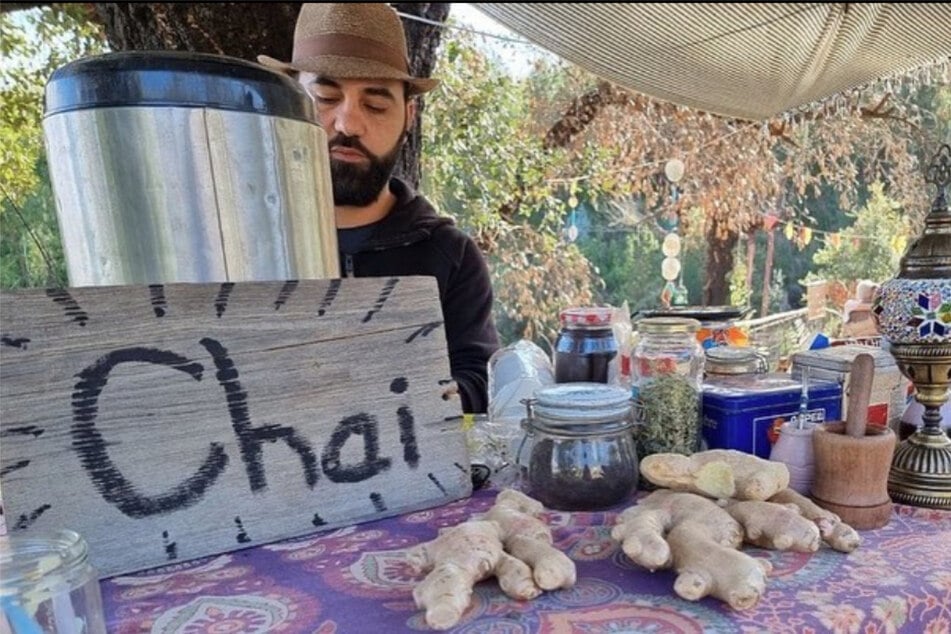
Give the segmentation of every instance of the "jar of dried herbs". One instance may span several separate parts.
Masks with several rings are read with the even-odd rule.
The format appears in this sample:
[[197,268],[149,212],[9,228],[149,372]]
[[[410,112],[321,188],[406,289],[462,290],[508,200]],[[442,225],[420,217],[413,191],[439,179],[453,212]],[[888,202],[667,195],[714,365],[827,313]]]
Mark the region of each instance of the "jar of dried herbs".
[[580,382],[551,385],[537,390],[534,398],[527,401],[528,415],[523,424],[526,434],[519,456],[520,462],[527,459],[527,492],[549,508],[570,511],[584,511],[606,508],[627,500],[637,487],[639,476],[639,466],[632,433],[633,421],[631,394],[626,388],[598,383]]
[[654,453],[677,453],[688,455],[699,450],[701,441],[701,394],[705,356],[696,336],[701,323],[694,319],[671,317],[643,318],[637,324],[639,339],[632,355],[634,390],[637,402],[637,420],[639,424],[635,433],[638,454],[641,458]]

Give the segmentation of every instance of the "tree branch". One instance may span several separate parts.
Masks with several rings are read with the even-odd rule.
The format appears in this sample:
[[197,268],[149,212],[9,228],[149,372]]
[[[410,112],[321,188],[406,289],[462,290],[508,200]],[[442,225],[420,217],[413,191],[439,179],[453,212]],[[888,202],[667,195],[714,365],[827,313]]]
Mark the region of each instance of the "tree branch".
[[621,88],[607,81],[600,81],[595,89],[576,98],[558,121],[547,132],[543,145],[545,149],[551,149],[559,147],[565,147],[579,134],[608,106],[629,103],[635,103],[642,108],[647,99],[642,95],[636,95]]
[[0,13],[5,13],[34,8],[48,5],[53,3],[40,2],[34,3],[23,3],[19,2],[11,3],[5,2],[0,5]]

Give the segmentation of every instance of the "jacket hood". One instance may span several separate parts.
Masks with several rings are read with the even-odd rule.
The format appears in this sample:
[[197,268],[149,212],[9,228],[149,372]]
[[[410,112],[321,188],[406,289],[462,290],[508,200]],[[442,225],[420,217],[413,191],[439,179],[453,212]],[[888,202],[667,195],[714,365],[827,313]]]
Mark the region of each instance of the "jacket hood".
[[362,250],[381,249],[413,243],[429,237],[435,229],[447,225],[455,225],[453,219],[439,215],[431,204],[404,181],[395,177],[390,180],[389,186],[392,193],[396,196],[397,200],[392,211],[380,222]]

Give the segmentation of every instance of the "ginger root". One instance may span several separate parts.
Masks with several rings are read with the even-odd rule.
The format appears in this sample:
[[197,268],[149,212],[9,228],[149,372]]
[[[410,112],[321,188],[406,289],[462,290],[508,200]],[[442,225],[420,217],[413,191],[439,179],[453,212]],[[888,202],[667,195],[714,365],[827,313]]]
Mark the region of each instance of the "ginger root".
[[651,454],[640,461],[640,473],[656,486],[679,491],[691,492],[713,498],[765,501],[789,486],[789,473],[785,464],[760,458],[754,455],[734,450],[715,449],[696,453],[690,456],[671,453]]
[[532,567],[534,581],[541,590],[550,590],[572,587],[576,580],[576,568],[571,559],[552,545],[552,537],[550,529],[538,517],[545,510],[541,503],[513,489],[508,489],[499,493],[494,506],[484,515],[483,519],[495,521],[501,526],[504,550]]
[[737,550],[743,539],[742,525],[714,502],[698,495],[659,489],[619,515],[617,524],[612,530],[612,538],[622,543],[622,551],[636,563],[651,570],[673,567],[678,574],[674,586],[675,592],[684,599],[695,601],[709,595],[719,598],[735,609],[747,609],[756,604],[765,590],[766,577],[771,568],[769,562],[751,557]]
[[791,550],[799,552],[817,552],[821,543],[820,531],[816,524],[801,515],[799,507],[793,504],[778,504],[771,501],[742,501],[730,500],[723,508],[744,527],[745,542],[764,548],[779,550]]
[[824,542],[837,551],[849,553],[857,549],[861,542],[861,538],[854,528],[845,523],[835,514],[818,506],[808,498],[791,489],[787,488],[772,496],[768,501],[783,504],[791,504],[796,506],[804,517],[816,524]]
[[456,623],[469,604],[474,584],[496,572],[503,554],[498,525],[492,522],[467,522],[455,527],[442,530],[436,539],[412,548],[407,555],[407,560],[414,571],[429,571],[428,575],[413,589],[413,597],[417,607],[426,609],[426,623],[437,629],[447,629]]
[[656,454],[645,457],[640,464],[641,473],[651,482],[662,487],[620,514],[611,536],[635,563],[650,570],[673,567],[677,572],[674,589],[684,599],[697,600],[705,596],[716,596],[735,609],[747,609],[756,604],[765,590],[766,577],[771,568],[767,561],[750,557],[738,550],[744,542],[771,549],[816,552],[824,541],[838,551],[851,552],[861,543],[858,534],[833,513],[819,507],[807,498],[788,488],[789,474],[786,465],[733,450],[709,450],[688,456],[677,454]]
[[494,506],[480,517],[440,531],[436,539],[413,547],[407,552],[407,560],[415,571],[429,573],[413,590],[413,597],[417,607],[426,610],[425,620],[430,627],[441,630],[448,629],[456,625],[470,603],[473,585],[495,574],[504,594],[519,600],[534,599],[544,590],[573,586],[577,577],[574,561],[552,546],[551,530],[537,517],[545,510],[541,503],[515,490],[506,490],[499,493]]

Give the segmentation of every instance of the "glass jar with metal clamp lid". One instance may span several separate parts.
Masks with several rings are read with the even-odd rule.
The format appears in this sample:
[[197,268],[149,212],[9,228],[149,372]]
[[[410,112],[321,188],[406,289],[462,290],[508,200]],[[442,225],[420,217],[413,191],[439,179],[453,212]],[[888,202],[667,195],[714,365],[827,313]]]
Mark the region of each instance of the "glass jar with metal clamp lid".
[[519,461],[527,460],[527,486],[530,494],[549,508],[561,510],[591,510],[608,507],[627,500],[638,484],[638,461],[633,439],[633,402],[627,389],[616,386],[588,382],[559,384],[541,388],[535,392],[535,398],[526,400],[527,418],[522,422],[525,434],[519,453]]
[[768,362],[766,357],[754,348],[733,346],[718,346],[710,348],[705,351],[705,371],[707,375],[723,375],[758,374],[768,372]]

